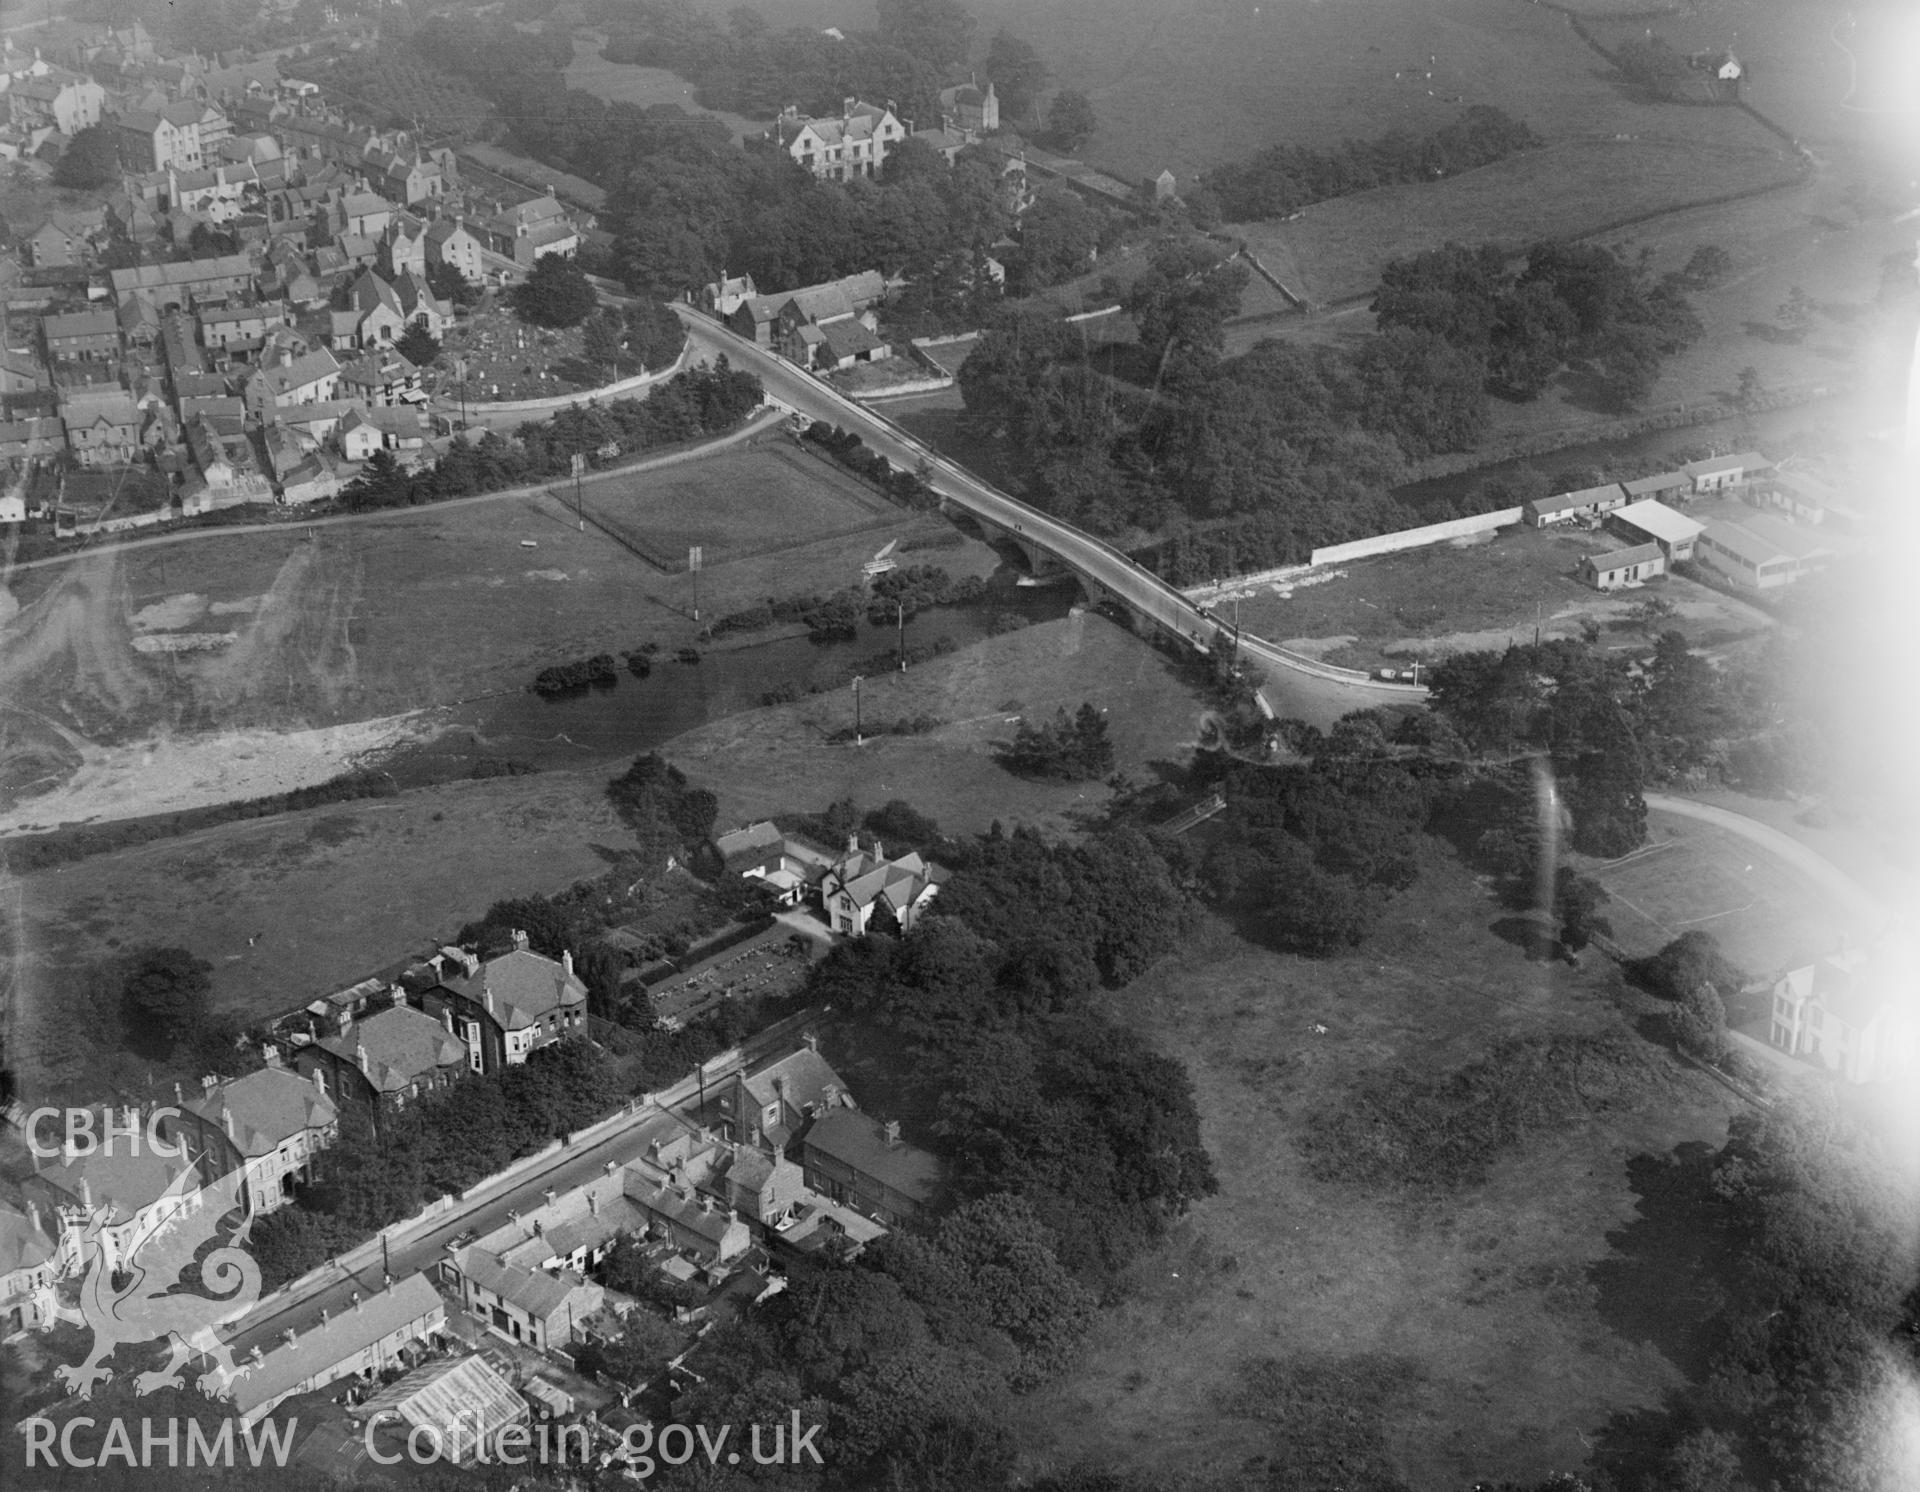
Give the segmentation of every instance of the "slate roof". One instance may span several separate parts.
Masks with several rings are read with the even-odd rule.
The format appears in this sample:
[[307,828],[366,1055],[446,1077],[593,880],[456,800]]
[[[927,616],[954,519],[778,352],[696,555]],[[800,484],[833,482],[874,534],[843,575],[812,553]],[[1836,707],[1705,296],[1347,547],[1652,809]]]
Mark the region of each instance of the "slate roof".
[[282,1143],[303,1131],[328,1127],[337,1121],[337,1107],[313,1082],[287,1069],[270,1067],[217,1085],[212,1091],[183,1105],[186,1109],[224,1129],[232,1118],[231,1136],[242,1154],[252,1158],[270,1154]]
[[83,1199],[83,1183],[90,1189],[93,1208],[106,1211],[110,1223],[124,1222],[159,1199],[190,1165],[170,1155],[158,1155],[145,1146],[136,1155],[123,1145],[109,1153],[99,1150],[87,1155],[64,1156],[40,1162],[36,1175],[78,1202]]
[[831,1066],[817,1051],[803,1047],[776,1062],[742,1077],[741,1081],[748,1094],[763,1108],[783,1098],[787,1104],[803,1113],[815,1106],[825,1106],[843,1099],[849,1093],[846,1084]]
[[42,318],[43,332],[47,338],[85,336],[118,336],[119,324],[114,311],[109,309],[100,309],[53,314]]
[[232,1400],[244,1415],[289,1394],[309,1379],[324,1374],[345,1359],[369,1347],[388,1335],[438,1316],[444,1321],[444,1305],[425,1273],[416,1273],[340,1312],[294,1339],[263,1353],[262,1361],[249,1364],[233,1385]]
[[18,1270],[37,1267],[53,1257],[56,1250],[55,1244],[29,1214],[0,1203],[0,1279]]
[[261,369],[257,375],[271,395],[276,396],[322,379],[329,374],[337,374],[340,367],[329,351],[318,350],[297,358],[290,363]]
[[600,1288],[571,1271],[553,1274],[506,1263],[484,1249],[470,1247],[456,1257],[456,1266],[465,1277],[537,1320],[549,1320],[572,1301],[576,1316],[582,1318],[599,1308],[604,1297]]
[[528,950],[517,949],[486,961],[473,976],[444,981],[449,989],[488,1006],[504,1029],[513,1030],[537,1024],[543,1016],[564,1005],[585,1003],[585,985],[558,962]]
[[808,1132],[804,1142],[806,1148],[833,1159],[922,1204],[931,1200],[940,1185],[940,1163],[933,1154],[903,1141],[888,1143],[884,1124],[868,1115],[852,1109],[837,1109],[819,1119]]
[[467,1048],[431,1017],[409,1007],[396,1006],[349,1026],[344,1033],[322,1039],[319,1045],[351,1064],[358,1064],[360,1050],[364,1047],[368,1060],[366,1072],[376,1091],[395,1092],[440,1067],[465,1064]]
[[137,289],[193,284],[204,280],[249,276],[253,273],[252,259],[245,255],[230,255],[161,264],[137,266],[110,271],[110,281],[116,297]]
[[1692,478],[1730,471],[1754,472],[1771,470],[1775,464],[1758,451],[1746,451],[1685,464],[1679,469]]

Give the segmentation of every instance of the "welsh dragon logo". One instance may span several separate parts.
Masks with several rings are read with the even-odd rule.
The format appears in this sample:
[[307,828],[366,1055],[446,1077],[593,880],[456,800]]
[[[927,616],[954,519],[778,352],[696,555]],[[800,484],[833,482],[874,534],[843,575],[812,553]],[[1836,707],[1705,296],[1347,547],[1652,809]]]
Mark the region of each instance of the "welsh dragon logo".
[[194,1353],[210,1359],[214,1366],[197,1378],[203,1393],[216,1398],[231,1398],[233,1381],[243,1372],[215,1331],[247,1314],[261,1295],[261,1277],[257,1262],[239,1246],[247,1230],[244,1222],[231,1242],[208,1252],[196,1272],[209,1295],[176,1288],[202,1248],[217,1236],[222,1219],[237,1206],[244,1173],[237,1169],[205,1188],[196,1188],[197,1174],[191,1165],[183,1170],[123,1243],[119,1270],[112,1269],[101,1238],[106,1229],[106,1211],[97,1209],[86,1222],[80,1247],[88,1269],[80,1289],[78,1309],[61,1304],[55,1314],[93,1331],[92,1349],[83,1364],[56,1367],[70,1394],[85,1398],[114,1375],[105,1364],[117,1347],[168,1339],[171,1354],[163,1367],[139,1374],[134,1387],[139,1395],[185,1384],[181,1371]]

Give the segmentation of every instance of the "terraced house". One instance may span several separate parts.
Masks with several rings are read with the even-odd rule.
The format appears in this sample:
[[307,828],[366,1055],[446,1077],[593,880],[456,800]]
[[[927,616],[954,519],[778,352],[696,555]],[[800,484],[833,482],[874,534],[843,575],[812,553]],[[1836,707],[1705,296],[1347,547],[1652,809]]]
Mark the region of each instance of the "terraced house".
[[244,1170],[242,1201],[249,1215],[273,1211],[291,1200],[295,1182],[311,1179],[315,1156],[338,1139],[338,1107],[313,1081],[281,1066],[271,1066],[232,1080],[205,1079],[200,1097],[183,1102],[170,1126],[177,1128],[203,1176],[217,1177]]
[[347,1015],[332,1033],[294,1049],[294,1066],[337,1103],[351,1103],[374,1109],[397,1109],[460,1080],[468,1071],[466,1050],[438,1020],[406,1005],[397,1005],[362,1019]]
[[116,142],[123,165],[132,172],[143,173],[173,169],[195,173],[207,165],[212,147],[232,133],[225,115],[212,105],[192,100],[180,100],[153,111],[130,110],[116,117]]

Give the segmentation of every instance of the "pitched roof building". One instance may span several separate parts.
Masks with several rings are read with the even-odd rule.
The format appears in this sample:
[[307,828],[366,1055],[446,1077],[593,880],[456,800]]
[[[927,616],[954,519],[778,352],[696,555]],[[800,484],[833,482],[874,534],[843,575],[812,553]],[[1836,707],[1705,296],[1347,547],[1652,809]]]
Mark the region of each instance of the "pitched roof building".
[[825,1115],[808,1130],[801,1144],[807,1185],[835,1200],[852,1205],[891,1226],[915,1217],[932,1204],[940,1187],[941,1169],[937,1157],[902,1140],[897,1122],[881,1122],[861,1112],[843,1108]]
[[351,1020],[341,1031],[295,1049],[295,1065],[336,1101],[398,1107],[458,1080],[467,1072],[467,1050],[437,1019],[409,1007],[400,1004],[362,1020]]
[[422,1007],[463,1041],[473,1070],[492,1073],[525,1062],[533,1051],[585,1030],[587,990],[574,971],[571,950],[556,961],[531,951],[525,932],[515,931],[513,950],[488,960],[470,959],[457,974],[450,972],[421,994]]
[[849,180],[880,175],[889,149],[907,136],[910,127],[895,116],[892,109],[849,97],[843,100],[841,116],[803,117],[795,106],[788,106],[763,137],[820,180]]
[[365,1299],[354,1298],[353,1304],[268,1351],[259,1351],[233,1385],[232,1400],[245,1423],[252,1424],[289,1396],[307,1392],[353,1375],[393,1367],[407,1346],[445,1330],[445,1305],[426,1274],[416,1273]]
[[274,1210],[292,1198],[295,1182],[311,1179],[313,1159],[338,1137],[337,1106],[313,1081],[283,1067],[273,1066],[227,1081],[207,1080],[199,1097],[182,1103],[176,1121],[204,1175],[220,1175],[244,1169],[244,1203],[250,1215]]
[[845,855],[828,870],[821,882],[822,903],[834,932],[858,937],[875,930],[909,931],[948,877],[948,871],[912,852],[889,860],[879,844],[871,854],[852,841]]

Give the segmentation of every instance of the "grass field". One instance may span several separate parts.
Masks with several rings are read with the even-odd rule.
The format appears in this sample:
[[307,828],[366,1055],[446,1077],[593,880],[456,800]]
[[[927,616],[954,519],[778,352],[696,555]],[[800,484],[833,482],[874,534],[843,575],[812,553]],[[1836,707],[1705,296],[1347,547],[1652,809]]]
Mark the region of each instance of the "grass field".
[[1790,154],[1742,115],[1722,110],[1689,110],[1687,139],[1585,140],[1554,144],[1444,181],[1382,188],[1309,206],[1295,221],[1234,225],[1264,262],[1309,302],[1324,304],[1373,292],[1385,262],[1449,243],[1507,242],[1518,247],[1535,238],[1580,236],[1629,218],[1688,205],[1702,198],[1790,180],[1796,172]]
[[813,543],[898,526],[903,511],[858,480],[788,442],[778,440],[741,454],[727,454],[625,482],[616,479],[597,483],[583,501],[587,512],[669,574],[685,571],[689,546],[703,547],[703,564],[716,566]]
[[[1347,562],[1313,574],[1311,583],[1263,584],[1239,591],[1241,624],[1257,634],[1346,666],[1369,667],[1530,640],[1537,623],[1544,637],[1580,637],[1583,619],[1600,623],[1604,638],[1642,648],[1646,634],[1627,625],[1638,602],[1658,593],[1679,610],[1674,622],[1697,646],[1720,647],[1769,627],[1766,615],[1720,593],[1675,576],[1654,589],[1604,596],[1573,578],[1580,556],[1621,545],[1613,536],[1515,528],[1474,544],[1445,544]],[[1220,615],[1232,614],[1233,591],[1212,603]]]
[[[180,944],[213,963],[215,1001],[251,1019],[299,1004],[448,935],[500,897],[549,891],[596,872],[631,838],[604,801],[611,766],[415,789],[401,796],[224,826],[83,861],[11,883],[21,912],[17,1060],[44,1082],[77,1077],[97,1055],[58,1015],[88,964],[121,948],[152,942]],[[847,692],[727,718],[668,743],[663,753],[720,796],[723,827],[786,812],[815,811],[844,796],[868,808],[903,797],[956,833],[984,831],[994,819],[1066,832],[1110,795],[1104,783],[1028,783],[1010,776],[990,759],[992,743],[1013,735],[1008,717],[1092,702],[1109,710],[1120,770],[1145,779],[1156,761],[1185,760],[1203,704],[1162,655],[1100,616],[1083,613],[1002,636],[897,675],[868,680],[864,702],[868,721],[932,713],[950,723],[927,736],[871,738],[864,747],[827,744],[826,735],[852,721]]]
[[849,795],[866,808],[902,797],[952,832],[983,832],[995,819],[1061,831],[1106,802],[1111,792],[1102,782],[1064,784],[1028,782],[1004,772],[990,757],[993,743],[1011,739],[1018,716],[1043,717],[1088,702],[1107,710],[1119,771],[1150,781],[1155,761],[1184,761],[1195,742],[1205,703],[1169,659],[1103,616],[1083,611],[990,639],[902,674],[877,675],[864,683],[862,709],[866,722],[932,715],[945,724],[925,735],[871,737],[863,747],[828,743],[828,735],[854,724],[850,690],[725,718],[675,739],[668,752],[696,783],[719,794],[723,824],[745,823],[782,811],[818,809]]
[[[662,573],[595,528],[577,529],[568,492],[398,513],[316,530],[217,537],[152,550],[110,551],[10,577],[17,610],[0,627],[0,688],[12,784],[66,771],[95,748],[162,738],[211,758],[232,780],[229,792],[210,779],[208,802],[263,791],[248,774],[272,759],[271,740],[253,742],[249,761],[234,754],[232,731],[290,732],[398,716],[525,685],[542,666],[653,641],[672,649],[695,641],[685,575]],[[823,576],[849,576],[890,538],[909,544],[954,533],[943,520],[889,508],[822,462],[800,456],[783,439],[715,459],[722,478],[702,477],[699,462],[634,479],[626,503],[644,503],[655,481],[679,494],[659,507],[667,556],[692,532],[709,542],[701,601],[716,616],[777,596],[819,590]],[[194,654],[141,651],[145,634],[232,633],[230,644]],[[940,549],[937,562],[957,576],[989,573],[1000,561],[984,543]],[[693,522],[689,512],[724,511],[725,524]],[[137,752],[122,775],[140,784]],[[61,817],[86,818],[93,810],[74,804]],[[826,537],[809,537],[818,522],[831,524]]]
[[630,103],[644,109],[668,103],[721,123],[739,140],[765,133],[767,124],[732,112],[706,109],[695,103],[690,85],[665,69],[610,63],[600,54],[601,34],[581,31],[577,36],[575,56],[565,73],[567,86],[611,102]]
[[[1585,1464],[1592,1436],[1611,1416],[1655,1403],[1681,1371],[1630,1319],[1613,1244],[1637,1216],[1629,1160],[1723,1137],[1730,1097],[1649,1048],[1637,1100],[1530,1143],[1498,1164],[1487,1184],[1432,1201],[1373,1194],[1311,1178],[1291,1141],[1309,1115],[1337,1101],[1356,1074],[1396,1060],[1444,1071],[1473,1059],[1505,1035],[1618,1029],[1636,1002],[1604,959],[1576,970],[1533,963],[1488,930],[1499,912],[1468,876],[1434,850],[1415,889],[1395,903],[1361,954],[1317,963],[1265,952],[1221,930],[1128,988],[1117,1006],[1190,1071],[1222,1191],[1195,1209],[1172,1242],[1136,1267],[1132,1297],[1102,1318],[1079,1369],[1025,1405],[1017,1428],[1035,1471],[1084,1460],[1150,1475],[1223,1475],[1262,1455],[1286,1466],[1289,1430],[1242,1393],[1254,1374],[1294,1373],[1330,1388],[1353,1380],[1381,1391],[1338,1396],[1329,1421],[1357,1444],[1372,1440],[1389,1470],[1410,1488],[1467,1487],[1478,1478],[1532,1481]],[[1658,1319],[1663,1279],[1638,1278]]]
[[1683,932],[1698,929],[1712,933],[1732,961],[1752,975],[1771,977],[1813,953],[1827,951],[1843,933],[1857,941],[1878,934],[1802,876],[1739,838],[1709,824],[1655,811],[1649,817],[1649,845],[1623,859],[1589,871],[1614,898],[1606,911],[1621,947],[1634,956],[1645,956]]
[[598,847],[618,848],[632,841],[602,795],[605,773],[591,778],[562,774],[449,784],[386,799],[228,825],[83,861],[13,882],[21,917],[10,1059],[40,1083],[76,1079],[96,1057],[90,1034],[61,1015],[86,966],[120,949],[150,943],[184,946],[212,964],[216,1006],[249,1020],[294,1007],[450,935],[500,897],[550,891],[605,868]]

